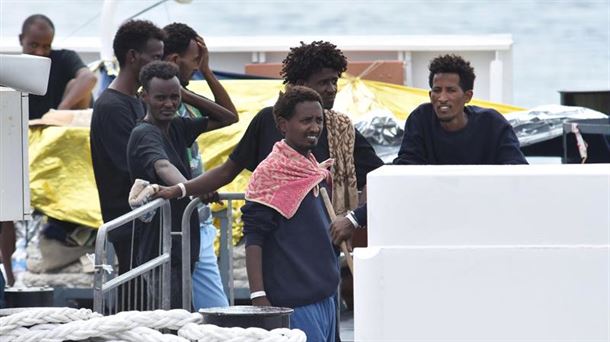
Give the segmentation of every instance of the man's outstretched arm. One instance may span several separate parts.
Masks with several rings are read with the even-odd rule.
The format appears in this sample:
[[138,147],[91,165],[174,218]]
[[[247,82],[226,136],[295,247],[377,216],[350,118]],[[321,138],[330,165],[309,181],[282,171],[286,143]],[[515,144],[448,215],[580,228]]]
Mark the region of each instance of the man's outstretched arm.
[[[184,183],[186,192],[186,196],[196,195],[197,196],[213,192],[232,181],[244,168],[229,158],[223,164],[206,172],[199,176],[189,181]],[[159,191],[155,196],[166,199],[176,198],[182,196],[182,191],[180,187],[176,185],[168,187],[161,187]]]

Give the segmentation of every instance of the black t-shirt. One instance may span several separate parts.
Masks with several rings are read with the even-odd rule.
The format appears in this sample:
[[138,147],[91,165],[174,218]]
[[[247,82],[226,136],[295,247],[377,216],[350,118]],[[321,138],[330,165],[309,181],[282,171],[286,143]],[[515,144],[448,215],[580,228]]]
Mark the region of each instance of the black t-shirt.
[[[191,169],[188,163],[187,147],[192,145],[197,137],[207,129],[208,117],[202,117],[196,119],[177,117],[172,120],[168,136],[164,135],[160,128],[148,122],[139,122],[132,132],[127,147],[127,162],[132,183],[137,178],[161,185],[174,185],[165,183],[155,172],[154,163],[159,160],[167,160],[178,169],[181,174],[187,179],[191,179]],[[139,229],[139,250],[138,255],[141,263],[153,257],[158,249],[158,229]],[[183,213],[190,200],[189,198],[171,200],[172,222],[172,231],[180,231]],[[191,262],[195,261],[199,254],[199,245],[200,241],[198,216],[195,210],[191,217]],[[158,227],[160,216],[158,212],[151,223],[145,224],[138,221],[139,226]],[[181,260],[181,249],[177,246],[172,249],[172,257]]]
[[144,117],[145,111],[143,103],[137,98],[124,94],[108,87],[96,101],[93,108],[90,136],[91,153],[94,173],[99,196],[103,220],[107,222],[131,211],[128,202],[128,196],[132,184],[130,179],[126,156],[127,144],[132,130],[135,126],[137,121]]
[[56,109],[61,103],[66,86],[71,79],[75,78],[77,71],[86,66],[77,54],[77,53],[71,50],[52,50],[49,57],[51,60],[51,65],[47,90],[47,94],[40,96],[29,94],[29,120],[36,119],[41,117],[51,109]]
[[[233,151],[230,156],[231,160],[252,172],[267,156],[272,150],[274,144],[284,138],[283,137],[277,127],[273,116],[272,107],[268,107],[261,110],[252,120],[240,141]],[[366,183],[366,174],[371,171],[383,165],[383,163],[367,140],[356,130],[355,135],[354,158],[357,180],[357,185],[360,190]],[[326,125],[324,126],[317,146],[312,151],[316,159],[320,162],[329,158],[329,151]]]

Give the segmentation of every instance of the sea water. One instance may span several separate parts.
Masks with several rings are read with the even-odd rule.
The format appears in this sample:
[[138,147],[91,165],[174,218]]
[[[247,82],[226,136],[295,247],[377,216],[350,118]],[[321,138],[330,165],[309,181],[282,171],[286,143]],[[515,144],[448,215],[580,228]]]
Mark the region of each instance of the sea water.
[[[139,18],[149,19],[161,26],[176,21],[187,23],[204,36],[235,35],[289,35],[296,34],[321,35],[354,35],[463,34],[489,34],[508,33],[513,35],[513,104],[526,107],[559,102],[559,90],[589,90],[610,89],[610,0],[446,0],[358,1],[193,1],[186,5],[170,0],[142,14]],[[100,30],[100,17],[103,1],[67,0],[45,1],[35,0],[0,0],[0,37],[18,37],[23,20],[30,14],[41,13],[48,15],[55,23],[58,36],[97,36]],[[117,0],[118,8],[116,22],[103,25],[118,25],[121,21],[158,2],[157,0]]]

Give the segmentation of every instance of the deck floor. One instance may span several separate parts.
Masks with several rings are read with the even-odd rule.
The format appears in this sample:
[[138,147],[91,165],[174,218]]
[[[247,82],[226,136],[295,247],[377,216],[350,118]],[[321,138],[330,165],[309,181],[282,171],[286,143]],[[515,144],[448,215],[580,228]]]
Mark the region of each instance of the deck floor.
[[354,324],[353,311],[342,311],[340,318],[340,326],[339,324],[341,341],[344,342],[354,342]]

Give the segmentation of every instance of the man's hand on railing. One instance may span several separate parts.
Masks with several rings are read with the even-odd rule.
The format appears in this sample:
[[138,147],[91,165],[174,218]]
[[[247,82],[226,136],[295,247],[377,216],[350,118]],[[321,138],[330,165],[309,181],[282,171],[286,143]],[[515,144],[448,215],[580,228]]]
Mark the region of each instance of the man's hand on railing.
[[[159,191],[159,185],[155,184],[151,184],[147,181],[140,179],[136,179],[130,191],[128,201],[131,209],[135,209],[147,203],[152,199],[154,194]],[[150,222],[153,218],[156,211],[152,211],[139,218],[144,222]]]
[[147,203],[152,199],[152,195],[158,191],[159,187],[157,184],[151,184],[147,181],[140,179],[136,179],[130,191],[128,200],[131,208],[134,209],[139,207]]

